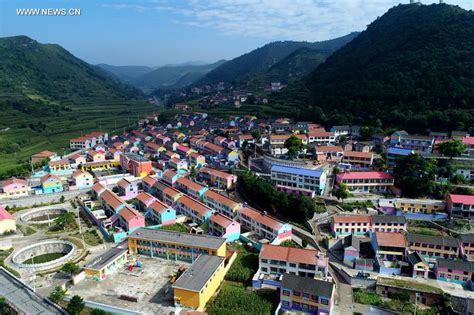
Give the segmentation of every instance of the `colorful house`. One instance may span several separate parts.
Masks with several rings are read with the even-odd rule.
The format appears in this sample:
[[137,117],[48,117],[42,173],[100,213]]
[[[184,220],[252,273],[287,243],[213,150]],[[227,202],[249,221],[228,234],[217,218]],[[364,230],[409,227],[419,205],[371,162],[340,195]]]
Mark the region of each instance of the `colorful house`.
[[154,200],[146,209],[145,217],[153,219],[160,225],[171,225],[176,223],[176,212],[173,208],[162,202],[158,200]]
[[334,284],[331,282],[297,276],[292,274],[283,274],[280,293],[280,308],[284,311],[320,315],[327,315],[331,314],[332,309],[335,299],[335,293]]
[[124,208],[120,210],[119,215],[119,223],[120,225],[124,230],[129,232],[141,227],[145,227],[145,221],[144,216],[134,209],[128,206],[125,206]]
[[466,284],[472,280],[473,270],[471,262],[466,261],[438,258],[436,261],[436,266],[435,270],[436,278],[439,281],[451,282],[459,284]]
[[407,234],[408,247],[411,252],[415,251],[422,255],[429,263],[435,262],[437,258],[454,259],[459,258],[460,250],[459,241],[455,238],[449,236],[427,235],[411,233]]
[[220,213],[213,213],[209,219],[209,234],[225,238],[227,242],[232,242],[238,240],[240,236],[240,224],[236,221]]
[[14,217],[4,208],[0,206],[0,235],[9,234],[7,233],[15,232],[16,230],[16,225]]
[[75,170],[72,175],[73,180],[75,185],[77,189],[83,189],[92,187],[94,184],[94,179],[92,175],[89,172],[80,170]]
[[138,186],[136,182],[131,182],[124,178],[123,178],[117,182],[118,192],[122,199],[127,200],[134,198],[138,195]]
[[173,287],[174,303],[176,307],[192,308],[199,311],[203,311],[207,302],[210,300],[217,290],[224,279],[225,273],[225,257],[213,256],[202,254],[196,260],[177,280],[172,286]]
[[84,270],[86,277],[95,280],[104,280],[109,276],[119,271],[121,267],[127,264],[129,261],[127,257],[127,249],[125,248],[113,247],[84,266]]
[[379,273],[384,274],[401,274],[401,267],[400,262],[404,262],[405,258],[406,244],[407,244],[405,235],[401,233],[385,232],[375,232],[371,234],[371,243],[376,256],[376,261],[379,269]]
[[242,207],[242,204],[236,201],[218,193],[212,190],[207,190],[204,194],[203,199],[203,203],[230,218],[235,217],[236,211]]
[[154,192],[154,186],[158,180],[155,178],[149,175],[142,179],[142,187],[144,191],[153,194]]
[[177,190],[172,187],[168,187],[164,188],[162,193],[163,197],[162,201],[169,205],[173,205],[179,199],[183,196],[183,194]]
[[51,174],[47,174],[40,178],[40,182],[43,194],[44,193],[49,193],[62,192],[63,190],[63,185],[60,179],[60,178],[55,175]]
[[204,223],[204,222],[208,221],[213,212],[213,210],[204,204],[186,195],[182,195],[176,202],[176,209],[179,213],[190,217],[195,223],[200,224]]
[[252,208],[246,207],[238,209],[236,220],[240,223],[242,228],[253,232],[264,240],[270,241],[273,244],[278,244],[284,240],[291,239],[292,231],[291,225],[281,221],[263,212],[260,212]]
[[189,158],[190,165],[194,165],[195,167],[200,168],[206,165],[205,157],[202,155],[198,153],[191,153],[188,158]]
[[135,198],[138,202],[138,205],[137,203],[136,208],[140,211],[144,212],[151,204],[153,201],[157,200],[156,198],[148,193],[144,192],[140,192]]
[[338,186],[342,183],[346,184],[347,188],[350,192],[356,193],[379,192],[383,192],[390,191],[394,186],[394,178],[389,174],[384,172],[376,171],[367,171],[365,172],[347,172],[341,173],[336,175],[336,186]]
[[163,172],[162,177],[163,181],[169,184],[169,185],[173,185],[177,182],[176,181],[182,176],[178,174],[173,170],[170,169]]
[[93,150],[89,150],[87,153],[87,159],[92,162],[103,162],[106,160],[104,152],[101,152]]
[[28,182],[25,180],[12,177],[12,178],[2,181],[0,181],[0,198],[13,198],[25,196],[28,196]]
[[210,183],[210,185],[217,187],[221,189],[231,189],[236,184],[237,180],[237,176],[235,175],[224,172],[214,169],[208,167],[204,167],[200,169],[199,174],[202,178]]
[[57,159],[58,159],[57,153],[56,152],[46,151],[48,150],[37,153],[31,156],[31,162],[34,164],[38,162],[40,162],[47,159],[50,161]]
[[352,234],[355,235],[366,235],[371,229],[371,220],[370,216],[366,215],[339,215],[333,217],[331,221],[331,230],[336,238],[344,237]]
[[69,162],[70,161],[66,159],[62,159],[60,160],[50,161],[48,164],[50,173],[54,175],[62,175],[71,174],[72,172],[72,168]]
[[111,215],[117,214],[122,209],[126,206],[125,202],[118,196],[110,190],[107,189],[100,194],[100,199],[105,210]]
[[430,267],[428,262],[424,259],[424,257],[417,252],[412,252],[407,255],[407,259],[410,264],[412,268],[412,277],[415,278],[419,278],[428,279],[430,271]]
[[152,162],[149,160],[137,154],[133,153],[125,153],[120,156],[120,164],[123,170],[127,171],[136,177],[144,177],[152,173]]
[[204,194],[208,189],[208,188],[193,181],[187,178],[183,177],[177,180],[175,184],[175,187],[179,190],[192,197],[200,200]]
[[458,217],[470,219],[474,218],[474,196],[470,195],[465,195],[449,194],[447,200],[447,210],[450,215],[454,217]]

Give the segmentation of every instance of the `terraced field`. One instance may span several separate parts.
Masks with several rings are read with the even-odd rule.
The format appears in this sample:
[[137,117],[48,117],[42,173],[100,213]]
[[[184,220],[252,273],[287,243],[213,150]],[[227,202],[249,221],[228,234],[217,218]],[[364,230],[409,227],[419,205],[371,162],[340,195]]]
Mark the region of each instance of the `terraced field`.
[[[80,136],[94,130],[99,130],[111,132],[136,124],[137,120],[157,111],[157,108],[143,100],[124,101],[124,100],[85,98],[61,102],[61,106],[66,106],[68,110],[39,116],[24,111],[8,109],[8,116],[4,110],[0,116],[0,178],[16,174],[28,162],[31,155],[43,150],[53,150],[62,154],[68,147],[70,138]],[[5,98],[14,99],[13,95],[0,95],[0,99]]]

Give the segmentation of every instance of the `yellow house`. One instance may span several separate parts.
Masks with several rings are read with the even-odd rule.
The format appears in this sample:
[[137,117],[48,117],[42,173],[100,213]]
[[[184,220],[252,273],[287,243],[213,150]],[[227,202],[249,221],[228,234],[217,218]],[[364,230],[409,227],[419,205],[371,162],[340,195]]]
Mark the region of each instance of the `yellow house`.
[[193,262],[202,254],[225,257],[226,253],[226,239],[207,235],[200,235],[163,230],[146,228],[138,228],[128,235],[128,246],[130,254],[139,254],[162,258],[170,260],[179,260]]
[[446,207],[445,202],[440,200],[420,199],[412,199],[398,198],[395,203],[396,208],[404,212],[417,213],[431,214],[437,212],[445,212]]
[[185,307],[195,309],[202,312],[205,308],[205,305],[217,290],[224,278],[225,274],[224,257],[204,255],[205,254],[199,256],[196,260],[178,279],[173,285],[174,302],[176,307]]
[[7,233],[15,232],[16,230],[16,226],[14,217],[9,213],[8,213],[6,209],[2,207],[0,207],[0,235],[3,235]]
[[127,255],[127,249],[117,248],[119,247],[113,247],[95,259],[84,266],[84,271],[87,277],[96,280],[100,280],[104,279],[109,275],[117,272],[120,267],[124,265],[128,262]]

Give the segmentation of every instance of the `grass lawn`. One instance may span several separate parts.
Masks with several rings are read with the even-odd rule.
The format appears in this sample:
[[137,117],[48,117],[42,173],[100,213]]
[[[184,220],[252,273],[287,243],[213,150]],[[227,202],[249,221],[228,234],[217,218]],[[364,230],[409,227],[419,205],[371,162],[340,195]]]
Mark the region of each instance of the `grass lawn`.
[[37,232],[37,231],[29,226],[25,226],[18,224],[17,227],[24,235],[24,236],[28,236],[33,234]]
[[185,225],[178,223],[171,225],[162,226],[158,229],[164,230],[171,231],[181,232],[184,233],[188,233],[188,230]]
[[250,284],[253,276],[258,269],[258,254],[250,251],[242,245],[236,244],[230,245],[230,249],[235,250],[239,253],[238,254],[234,262],[226,275],[227,280],[240,282],[246,284]]
[[13,249],[9,249],[11,250],[4,251],[0,250],[0,266],[3,267],[10,272],[16,276],[20,278],[20,274],[16,271],[10,268],[4,264],[4,260],[13,252]]
[[98,234],[97,230],[93,229],[95,230],[89,230],[84,233],[83,234],[85,243],[86,243],[91,246],[96,246],[103,243],[103,241],[99,234]]
[[33,263],[38,264],[48,262],[62,257],[66,255],[63,253],[46,253],[48,254],[44,254],[36,256],[31,259],[28,259],[23,262],[24,263],[30,264]]
[[258,314],[271,314],[274,307],[274,303],[277,295],[270,293],[259,293],[245,290],[244,284],[226,281],[222,285],[221,290],[217,297],[210,301],[205,310],[211,315],[217,314],[222,315],[247,314],[251,315]]

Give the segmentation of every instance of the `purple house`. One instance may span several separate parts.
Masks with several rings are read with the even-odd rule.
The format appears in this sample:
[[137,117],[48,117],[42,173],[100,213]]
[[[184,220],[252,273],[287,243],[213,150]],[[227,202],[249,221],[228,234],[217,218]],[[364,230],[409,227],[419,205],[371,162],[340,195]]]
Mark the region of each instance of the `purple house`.
[[138,187],[137,183],[133,183],[124,178],[122,178],[117,184],[118,189],[118,193],[122,198],[124,200],[128,200],[134,198],[138,195]]
[[436,279],[439,281],[451,282],[459,284],[466,284],[472,280],[473,272],[472,267],[470,262],[460,260],[446,259],[442,258],[438,258],[436,262],[436,270],[435,268]]

